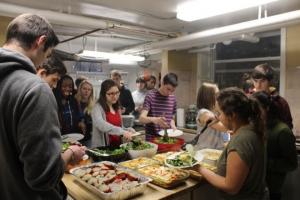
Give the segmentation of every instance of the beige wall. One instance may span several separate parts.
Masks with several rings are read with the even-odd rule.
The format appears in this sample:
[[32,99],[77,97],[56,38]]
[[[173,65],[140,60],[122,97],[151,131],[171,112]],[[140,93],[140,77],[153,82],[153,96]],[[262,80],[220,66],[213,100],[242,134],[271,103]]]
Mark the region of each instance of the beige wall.
[[5,17],[0,16],[0,46],[2,46],[5,40],[6,30],[7,26],[12,19],[13,18]]
[[196,104],[197,76],[197,54],[192,54],[185,51],[164,51],[162,54],[162,77],[169,72],[173,72],[178,75],[179,83],[175,93],[177,101],[177,107],[187,108],[191,104]]
[[298,136],[300,136],[300,24],[297,25],[289,27],[287,27],[286,40],[286,90],[285,95],[286,93],[286,98],[289,103],[293,117],[293,121],[295,129],[294,133]]

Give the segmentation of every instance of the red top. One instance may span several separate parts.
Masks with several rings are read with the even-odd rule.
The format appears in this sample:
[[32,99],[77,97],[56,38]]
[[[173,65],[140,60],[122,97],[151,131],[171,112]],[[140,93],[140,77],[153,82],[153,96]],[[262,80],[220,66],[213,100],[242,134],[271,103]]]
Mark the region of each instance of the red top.
[[[106,112],[106,121],[111,124],[115,126],[121,127],[122,123],[121,122],[121,116],[119,112],[111,113],[113,112]],[[109,135],[109,142],[110,146],[115,147],[119,147],[122,142],[121,137],[117,135]]]

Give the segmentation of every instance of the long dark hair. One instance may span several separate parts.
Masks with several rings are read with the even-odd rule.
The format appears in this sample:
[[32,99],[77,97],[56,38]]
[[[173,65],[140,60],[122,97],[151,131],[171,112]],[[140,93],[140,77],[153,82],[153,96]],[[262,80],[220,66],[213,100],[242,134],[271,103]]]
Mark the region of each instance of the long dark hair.
[[247,96],[241,89],[235,88],[227,88],[225,89],[220,91],[218,95],[217,100],[219,106],[226,116],[233,116],[234,113],[240,121],[248,123],[252,122],[254,126],[254,129],[257,135],[263,140],[264,138],[264,122],[262,116],[262,114],[259,103],[256,99],[247,97]]
[[[101,86],[101,90],[99,96],[99,98],[97,102],[101,105],[105,112],[110,112],[109,107],[107,103],[106,96],[107,91],[108,91],[114,86],[118,88],[118,86],[113,80],[109,79],[108,79],[103,82],[102,82]],[[115,104],[114,104],[112,106],[116,112],[117,111],[118,111],[120,107],[119,99]]]
[[71,76],[67,75],[63,75],[65,76],[62,76],[60,80],[57,82],[57,86],[56,87],[53,91],[57,101],[59,107],[61,107],[63,97],[61,89],[62,84],[64,80],[68,79],[72,81],[72,95],[69,96],[74,96],[74,82]]
[[266,120],[265,118],[267,128],[270,128],[274,126],[277,120],[279,120],[279,116],[280,114],[277,107],[276,106],[273,98],[271,95],[264,91],[258,91],[260,92],[256,92],[251,96],[256,99],[257,99],[261,106],[265,111],[266,115]]

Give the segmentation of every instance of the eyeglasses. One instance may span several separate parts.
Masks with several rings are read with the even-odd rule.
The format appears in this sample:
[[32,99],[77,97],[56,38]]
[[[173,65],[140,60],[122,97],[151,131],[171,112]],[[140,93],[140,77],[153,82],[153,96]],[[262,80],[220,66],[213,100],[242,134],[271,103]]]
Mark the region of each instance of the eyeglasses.
[[112,96],[116,96],[120,95],[120,92],[118,91],[116,92],[105,93],[107,94],[105,95]]

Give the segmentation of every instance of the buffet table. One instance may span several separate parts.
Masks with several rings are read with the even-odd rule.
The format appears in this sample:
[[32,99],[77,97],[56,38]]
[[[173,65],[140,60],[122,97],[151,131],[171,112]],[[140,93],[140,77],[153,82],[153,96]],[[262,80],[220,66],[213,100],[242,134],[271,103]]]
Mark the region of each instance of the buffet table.
[[[148,184],[147,188],[142,195],[137,196],[131,199],[149,200],[149,199],[153,200],[160,199],[170,199],[175,200],[173,199],[187,200],[196,199],[200,200],[207,199],[212,199],[211,195],[215,192],[211,191],[213,189],[210,185],[205,182],[200,182],[192,179],[188,179],[185,183],[174,188],[168,190],[152,184]],[[68,190],[69,195],[76,200],[83,200],[100,199],[100,197],[96,194],[81,185],[75,177],[70,174],[66,173],[63,178],[63,181],[66,186]],[[211,194],[209,198],[209,194],[203,194],[203,192]]]
[[[153,200],[163,199],[182,200],[217,200],[219,199],[217,195],[218,193],[214,187],[213,187],[204,180],[195,180],[190,178],[178,186],[171,189],[165,189],[150,183],[147,185],[146,189],[143,194],[130,199]],[[101,199],[98,194],[81,185],[79,181],[72,175],[68,173],[64,173],[63,181],[66,186],[68,190],[68,194],[75,200],[82,200]],[[196,130],[190,130],[184,129],[183,131],[185,134],[179,137],[187,140],[191,140],[195,136]],[[141,131],[142,134],[139,137],[144,140],[144,133],[145,132]]]

